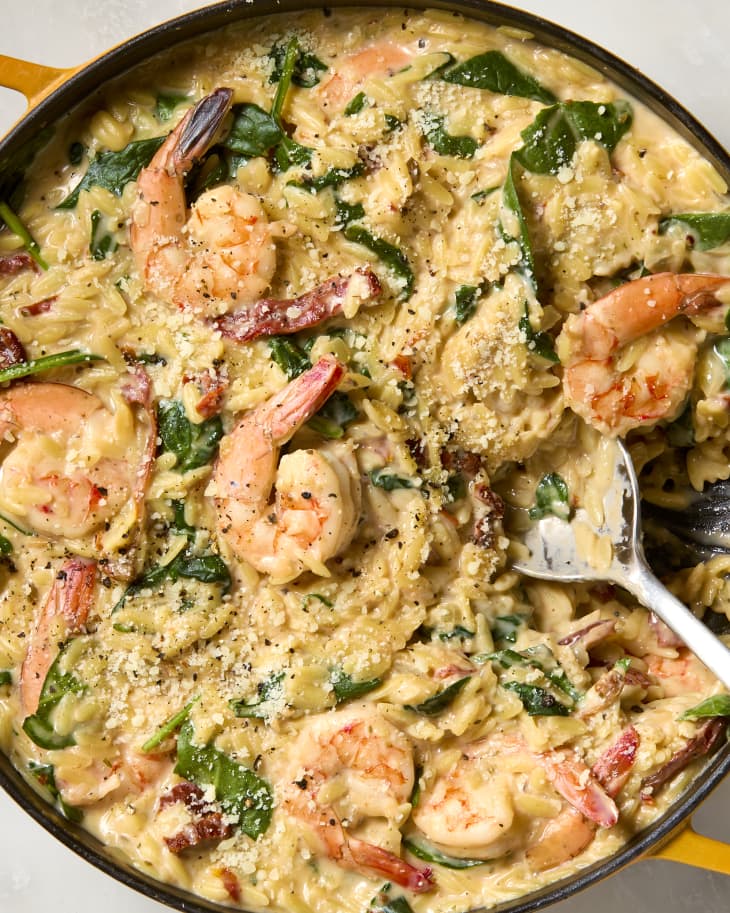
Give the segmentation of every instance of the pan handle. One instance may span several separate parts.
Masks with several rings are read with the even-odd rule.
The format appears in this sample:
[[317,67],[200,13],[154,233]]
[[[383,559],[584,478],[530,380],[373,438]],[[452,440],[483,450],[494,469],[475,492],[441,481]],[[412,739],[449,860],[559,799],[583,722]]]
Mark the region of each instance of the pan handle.
[[669,860],[730,875],[730,845],[697,833],[690,823],[660,848],[654,852],[650,858]]
[[62,82],[70,71],[66,69],[50,67],[32,62],[0,54],[0,86],[22,92],[31,107],[54,87]]

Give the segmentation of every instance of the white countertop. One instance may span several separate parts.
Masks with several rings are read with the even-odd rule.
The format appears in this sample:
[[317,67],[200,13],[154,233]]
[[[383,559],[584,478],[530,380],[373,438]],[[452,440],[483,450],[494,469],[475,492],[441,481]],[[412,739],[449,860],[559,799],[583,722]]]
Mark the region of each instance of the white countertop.
[[[513,0],[513,6],[532,11],[586,36],[627,60],[669,91],[704,123],[726,147],[730,147],[730,55],[727,50],[730,33],[730,3],[723,0],[614,0]],[[108,878],[55,841],[3,794],[0,798],[0,913],[100,913],[162,913],[166,909]],[[202,5],[194,0],[97,0],[3,0],[0,52],[58,67],[72,66],[159,22]],[[573,898],[551,908],[551,913],[616,913],[623,910],[651,913],[725,913],[730,910],[730,878],[665,862],[646,862],[635,866]],[[715,791],[694,820],[698,831],[730,842],[730,781]],[[0,135],[24,112],[24,100],[17,94],[0,88]]]

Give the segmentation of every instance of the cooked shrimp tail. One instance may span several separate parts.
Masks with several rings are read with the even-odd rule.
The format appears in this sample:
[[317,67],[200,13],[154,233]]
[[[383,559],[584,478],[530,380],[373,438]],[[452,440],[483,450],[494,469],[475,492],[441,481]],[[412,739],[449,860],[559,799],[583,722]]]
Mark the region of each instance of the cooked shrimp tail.
[[355,838],[349,837],[348,845],[355,867],[360,871],[364,870],[368,874],[377,873],[391,881],[416,893],[425,893],[433,888],[432,870],[428,867],[421,869],[414,866],[392,853],[382,848]]
[[[558,340],[558,353],[565,368],[563,385],[567,403],[574,411],[600,431],[612,435],[624,435],[634,427],[675,418],[691,386],[696,356],[696,342],[658,330],[680,314],[691,315],[720,303],[714,295],[719,289],[730,282],[730,278],[711,274],[682,274],[660,273],[626,283],[590,305],[582,313],[568,317]],[[643,348],[624,371],[617,362],[625,346],[651,333]]]
[[96,561],[75,557],[66,561],[56,575],[30,639],[20,675],[20,693],[22,706],[26,716],[36,712],[44,681],[58,649],[58,644],[72,634],[80,632],[86,622],[93,601],[96,575]]
[[[357,524],[360,504],[360,481],[351,446],[348,442],[336,442],[316,450],[295,450],[279,460],[279,450],[308,419],[316,413],[334,391],[345,369],[333,356],[325,356],[313,367],[288,384],[281,392],[246,415],[222,442],[213,478],[217,491],[218,529],[235,553],[261,572],[270,574],[279,582],[293,579],[307,569],[328,577],[325,562],[349,544]],[[273,488],[275,492],[274,504],[269,503]]]
[[173,165],[175,174],[185,174],[205,153],[218,135],[224,120],[230,108],[234,90],[227,88],[218,88],[197,103],[185,116],[178,127],[170,135],[166,143],[170,142],[170,137],[175,137],[170,146],[169,164]]

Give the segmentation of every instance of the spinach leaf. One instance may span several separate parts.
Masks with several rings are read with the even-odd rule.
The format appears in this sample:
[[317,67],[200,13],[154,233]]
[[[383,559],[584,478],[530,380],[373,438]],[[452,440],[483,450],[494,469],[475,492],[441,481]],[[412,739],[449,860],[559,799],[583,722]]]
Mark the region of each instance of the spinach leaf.
[[310,600],[316,600],[320,602],[324,605],[329,608],[333,608],[333,603],[328,599],[322,595],[318,593],[309,593],[304,595],[302,599],[302,606],[305,610]]
[[492,50],[469,59],[447,70],[441,77],[444,81],[470,87],[479,88],[506,95],[525,97],[546,104],[554,104],[557,100],[556,96],[531,76],[521,70],[499,51]]
[[439,692],[420,703],[416,705],[405,705],[405,708],[426,716],[435,716],[439,714],[449,707],[469,680],[471,676],[466,676],[457,680]]
[[525,616],[517,614],[512,615],[500,616],[495,617],[491,626],[491,632],[495,641],[503,641],[509,643],[515,643],[518,631],[527,625]]
[[446,490],[448,497],[448,501],[451,503],[464,499],[467,494],[467,486],[464,478],[461,473],[456,473],[449,476],[446,483]]
[[229,701],[229,705],[236,717],[247,718],[266,719],[268,715],[266,708],[267,703],[277,700],[283,695],[283,682],[285,675],[284,670],[271,675],[257,686],[258,699],[252,703],[248,703],[241,699]]
[[165,122],[171,118],[176,108],[181,104],[189,100],[188,96],[178,93],[163,93],[157,95],[154,111],[155,118],[160,122]]
[[309,420],[308,425],[319,433],[328,438],[333,439],[342,437],[346,426],[359,417],[359,411],[347,394],[340,391],[335,391],[317,413]]
[[714,351],[722,363],[725,373],[725,388],[730,387],[730,337],[719,340],[714,346]]
[[507,175],[502,193],[502,200],[504,207],[512,213],[516,220],[518,232],[516,236],[506,233],[502,225],[502,230],[507,240],[515,240],[518,244],[520,252],[520,259],[516,267],[531,284],[533,288],[537,288],[534,259],[526,218],[523,211],[515,180],[515,159],[513,154],[510,159]]
[[517,694],[529,716],[568,716],[571,712],[570,708],[556,699],[552,694],[545,689],[537,686],[514,681],[500,683],[504,689]]
[[477,191],[471,195],[471,199],[476,202],[480,202],[487,198],[495,192],[500,189],[500,185],[495,185],[495,186]]
[[145,753],[149,752],[156,748],[177,730],[187,719],[194,704],[200,700],[200,696],[197,696],[189,702],[177,713],[165,722],[141,747],[141,751]]
[[390,114],[385,114],[384,117],[386,125],[386,132],[389,133],[394,131],[398,129],[403,125],[403,121],[394,115]]
[[347,240],[364,246],[377,256],[395,275],[401,284],[400,300],[408,300],[413,293],[415,278],[407,259],[401,250],[383,239],[374,236],[363,227],[359,225],[349,224],[344,231],[344,235]]
[[[312,88],[320,82],[319,73],[327,71],[328,66],[314,54],[297,47],[297,52],[292,73],[292,82],[296,85],[303,88]],[[269,56],[273,62],[273,69],[269,81],[273,83],[280,81],[283,73],[287,51],[287,47],[281,43],[275,43],[269,52]]]
[[489,860],[453,857],[445,854],[434,848],[408,838],[404,838],[402,842],[405,849],[419,859],[423,861],[440,865],[446,868],[457,870],[467,869],[487,864]]
[[293,380],[312,366],[309,358],[293,340],[283,336],[272,336],[267,340],[270,350],[272,359],[284,373],[288,380]]
[[283,131],[272,116],[257,105],[252,103],[243,103],[233,107],[233,121],[230,131],[220,145],[229,151],[248,158],[252,158],[266,155],[283,137]]
[[369,906],[369,910],[375,913],[414,913],[413,909],[405,897],[401,895],[396,898],[390,898],[384,893],[373,900]]
[[311,158],[313,150],[303,146],[288,137],[282,119],[283,108],[295,71],[300,50],[297,38],[291,38],[287,45],[282,59],[279,80],[276,93],[272,105],[271,116],[281,132],[281,138],[273,153],[273,163],[280,172],[288,170],[291,166],[306,164]]
[[96,355],[78,350],[68,350],[68,351],[56,353],[16,364],[0,370],[0,383],[2,383],[20,378],[37,374],[45,371],[76,364],[88,364],[95,361],[104,360],[103,356]]
[[23,223],[6,202],[0,202],[0,217],[10,231],[17,235],[21,240],[24,248],[39,267],[44,270],[48,270],[49,266],[41,254],[39,246]]
[[475,632],[468,629],[460,625],[457,625],[448,631],[439,631],[437,635],[439,640],[446,641],[457,638],[470,638],[475,636]]
[[294,186],[316,193],[328,187],[336,188],[346,181],[356,178],[364,174],[364,163],[358,162],[348,168],[336,167],[331,168],[322,175],[317,177],[309,177],[299,181],[289,181],[289,185]]
[[529,171],[540,174],[557,174],[560,169],[571,164],[579,141],[593,140],[600,143],[610,153],[631,126],[633,117],[631,107],[627,101],[601,104],[588,101],[570,101],[556,104],[539,112],[532,124],[522,131],[523,146],[513,154],[519,163]]
[[336,210],[335,225],[337,228],[347,226],[351,223],[363,219],[365,215],[365,211],[363,205],[359,202],[351,204],[339,198],[335,198],[335,206]]
[[70,144],[68,151],[68,160],[71,165],[76,166],[81,164],[86,150],[83,144],[79,141],[75,141]]
[[76,744],[73,734],[63,735],[56,733],[50,717],[52,712],[67,693],[81,694],[85,689],[85,685],[77,680],[71,673],[65,673],[60,670],[60,664],[67,648],[68,644],[62,648],[49,668],[42,688],[36,712],[25,719],[22,728],[32,741],[40,747],[51,750],[68,747]]
[[57,803],[64,817],[73,822],[78,823],[82,820],[83,814],[81,809],[67,804],[62,798],[55,781],[55,771],[53,765],[47,764],[48,765],[39,764],[31,760],[29,763],[29,770],[32,775],[48,792],[53,799]]
[[[667,439],[671,446],[681,448],[687,448],[693,446],[695,442],[695,436],[691,403],[688,402],[686,406],[678,418],[667,427]],[[728,361],[723,358],[725,364],[726,376],[726,387],[730,378],[730,350],[728,350]]]
[[177,457],[176,468],[181,473],[206,465],[213,457],[223,433],[223,428],[220,416],[216,416],[197,424],[192,422],[187,418],[183,403],[176,400],[162,400],[158,407],[158,422],[163,451],[171,452]]
[[344,109],[344,116],[351,116],[358,113],[366,107],[368,103],[368,99],[364,92],[361,91],[350,100]]
[[0,686],[8,685],[12,684],[12,672],[8,669],[0,669]]
[[398,489],[408,489],[420,487],[420,481],[386,472],[384,468],[377,468],[372,470],[368,473],[371,483],[375,486],[387,491],[392,491]]
[[553,514],[563,520],[568,520],[570,516],[569,490],[565,481],[558,473],[552,472],[542,476],[536,488],[535,495],[535,506],[529,509],[530,519],[537,520],[541,519],[549,514]]
[[527,302],[525,302],[525,313],[520,319],[518,326],[521,332],[524,333],[528,350],[532,353],[548,361],[555,363],[559,363],[559,358],[554,348],[554,344],[551,336],[545,331],[535,331],[532,326],[529,314],[529,307]]
[[99,210],[93,210],[91,217],[91,233],[89,249],[94,260],[103,260],[117,249],[117,243],[113,236],[105,232],[102,226],[103,216]]
[[699,250],[709,250],[720,246],[730,240],[730,212],[715,212],[711,213],[684,213],[672,214],[659,221],[659,233],[663,234],[673,224],[681,224],[687,228],[695,246]]
[[278,172],[285,172],[290,168],[297,165],[305,165],[310,161],[313,151],[311,148],[303,146],[285,135],[280,142],[275,148],[274,153],[274,163]]
[[504,670],[515,666],[523,668],[532,668],[542,673],[547,680],[573,700],[577,701],[583,696],[574,686],[547,646],[539,645],[537,647],[529,648],[520,653],[511,649],[503,649],[490,654],[482,655],[473,658],[473,662],[484,662],[488,661],[499,664]]
[[76,206],[80,192],[95,186],[99,186],[109,190],[117,196],[121,196],[123,190],[127,183],[135,180],[142,168],[147,166],[158,149],[166,138],[162,136],[130,143],[120,151],[101,153],[94,158],[82,180],[75,188],[56,208],[61,209],[71,209]]
[[[7,557],[12,553],[13,549],[12,544],[8,538],[0,534],[0,557]],[[0,679],[0,685],[2,682],[1,677]]]
[[462,325],[473,316],[476,310],[479,299],[483,293],[483,286],[478,286],[463,285],[455,290],[455,320],[458,325]]
[[423,132],[430,146],[439,154],[467,159],[472,158],[478,147],[478,143],[470,135],[455,136],[448,133],[445,127],[445,116],[429,113],[422,116],[422,126]]
[[693,720],[706,718],[730,716],[730,694],[717,694],[703,701],[699,704],[685,711],[679,718],[681,720]]
[[189,720],[182,725],[177,742],[177,761],[174,772],[180,776],[204,788],[210,785],[214,787],[216,798],[226,814],[237,816],[242,831],[254,840],[265,832],[270,824],[273,807],[273,793],[270,785],[251,770],[238,763],[212,745],[200,746],[193,743],[194,731],[192,724]]
[[337,704],[359,697],[378,687],[382,684],[382,678],[375,678],[367,680],[355,681],[352,676],[344,672],[341,668],[337,667],[331,671],[330,679],[334,692]]

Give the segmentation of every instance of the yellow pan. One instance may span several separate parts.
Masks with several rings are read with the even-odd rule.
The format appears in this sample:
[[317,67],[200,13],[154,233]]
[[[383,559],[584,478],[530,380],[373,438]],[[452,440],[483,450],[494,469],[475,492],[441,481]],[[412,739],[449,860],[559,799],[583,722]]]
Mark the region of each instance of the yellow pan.
[[[125,42],[88,63],[75,68],[59,69],[0,55],[0,85],[22,92],[28,102],[28,110],[0,143],[0,173],[13,156],[33,135],[93,92],[107,80],[177,42],[241,19],[318,7],[316,0],[259,0],[254,11],[248,0],[230,0],[176,18]],[[730,846],[697,833],[691,825],[691,814],[730,770],[730,742],[708,764],[687,791],[666,814],[616,854],[560,882],[490,912],[495,913],[527,913],[562,900],[632,863],[652,859],[670,860],[730,875]],[[715,165],[730,185],[730,156],[706,129],[674,99],[628,64],[586,39],[528,13],[483,0],[410,0],[408,5],[417,8],[439,8],[454,11],[497,25],[510,25],[531,33],[538,39],[596,67],[661,116]],[[231,910],[198,899],[170,885],[164,885],[112,857],[93,837],[62,817],[36,794],[0,753],[0,785],[46,829],[88,861],[129,886],[158,901],[189,913]],[[403,6],[396,0],[371,0],[370,6]],[[335,0],[327,5],[335,7],[355,5],[344,0]]]

